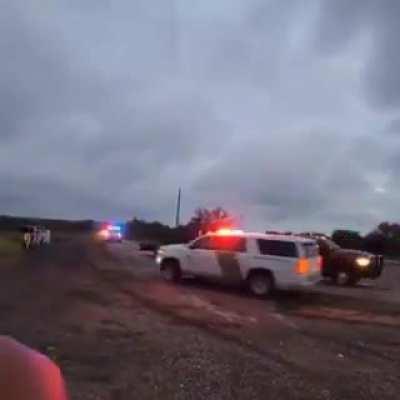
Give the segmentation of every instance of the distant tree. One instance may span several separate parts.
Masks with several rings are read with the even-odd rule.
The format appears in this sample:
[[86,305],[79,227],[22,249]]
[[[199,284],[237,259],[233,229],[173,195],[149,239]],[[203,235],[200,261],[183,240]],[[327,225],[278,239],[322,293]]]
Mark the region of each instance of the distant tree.
[[127,223],[126,231],[129,239],[140,241],[149,241],[156,242],[160,244],[165,244],[182,243],[190,241],[194,237],[191,233],[189,225],[183,225],[176,227],[172,227],[163,224],[157,221],[149,222],[135,218]]
[[378,226],[375,232],[380,234],[382,238],[381,238],[383,250],[382,252],[390,256],[396,256],[396,257],[400,256],[400,224],[396,223],[382,222]]
[[386,253],[387,241],[385,237],[379,229],[375,229],[364,237],[364,246],[363,246],[366,251],[376,254],[382,254]]
[[377,229],[384,237],[388,239],[395,238],[400,238],[400,224],[396,223],[383,222],[379,224]]
[[382,254],[395,257],[400,257],[400,224],[387,222],[383,222],[378,225],[378,227],[369,233],[364,237],[364,249],[370,252],[377,254]]
[[356,231],[346,230],[335,230],[332,234],[332,240],[340,246],[344,248],[353,249],[361,249],[363,245],[363,239],[360,234],[360,233]]
[[233,219],[227,211],[221,207],[217,207],[211,210],[204,208],[200,208],[196,209],[194,215],[190,221],[189,224],[195,231],[204,233],[210,231],[214,231],[218,229],[223,226],[231,226],[233,223]]
[[96,225],[95,221],[91,220],[65,220],[42,218],[16,217],[12,216],[0,216],[0,230],[17,230],[26,225],[39,225],[44,226],[54,231],[75,232],[89,232],[95,229]]
[[127,235],[130,239],[141,241],[153,241],[164,244],[188,242],[196,238],[200,232],[207,232],[211,230],[215,230],[222,226],[227,226],[234,223],[228,212],[221,207],[213,209],[200,208],[196,209],[194,215],[187,224],[172,228],[157,221],[149,222],[135,218],[128,222],[126,227]]

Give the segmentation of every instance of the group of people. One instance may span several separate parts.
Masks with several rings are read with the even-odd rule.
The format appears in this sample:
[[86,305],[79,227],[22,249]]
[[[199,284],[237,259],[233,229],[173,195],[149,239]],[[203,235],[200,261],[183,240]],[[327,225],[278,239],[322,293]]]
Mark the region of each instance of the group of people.
[[30,249],[31,247],[38,246],[46,244],[50,244],[51,240],[51,231],[45,227],[39,226],[25,226],[23,229],[23,244],[25,249]]

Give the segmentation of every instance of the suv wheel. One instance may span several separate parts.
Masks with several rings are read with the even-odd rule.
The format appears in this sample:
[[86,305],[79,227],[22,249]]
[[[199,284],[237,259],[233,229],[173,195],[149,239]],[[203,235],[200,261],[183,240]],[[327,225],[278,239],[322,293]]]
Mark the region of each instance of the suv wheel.
[[247,280],[247,285],[248,289],[252,295],[259,297],[266,297],[272,293],[274,286],[273,279],[271,274],[267,272],[254,272],[250,274]]
[[178,262],[174,260],[167,260],[162,263],[161,270],[161,274],[164,280],[165,280],[169,282],[176,282],[180,281],[181,277],[181,272],[180,267]]

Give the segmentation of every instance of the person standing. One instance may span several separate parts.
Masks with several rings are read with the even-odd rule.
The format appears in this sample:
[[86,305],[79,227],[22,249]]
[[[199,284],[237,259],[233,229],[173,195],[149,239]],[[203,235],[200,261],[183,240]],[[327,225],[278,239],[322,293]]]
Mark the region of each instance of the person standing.
[[23,237],[24,245],[25,249],[29,249],[31,244],[32,237],[31,236],[31,228],[29,227],[24,227],[23,232]]
[[46,244],[50,244],[51,240],[51,233],[50,229],[46,229],[45,232],[45,242]]

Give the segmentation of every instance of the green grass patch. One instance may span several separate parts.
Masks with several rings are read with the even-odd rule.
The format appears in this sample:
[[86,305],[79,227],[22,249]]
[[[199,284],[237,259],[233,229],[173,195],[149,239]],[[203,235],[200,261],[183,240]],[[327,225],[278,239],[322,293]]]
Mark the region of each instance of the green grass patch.
[[13,255],[19,253],[21,250],[21,233],[0,233],[0,256],[4,256]]

